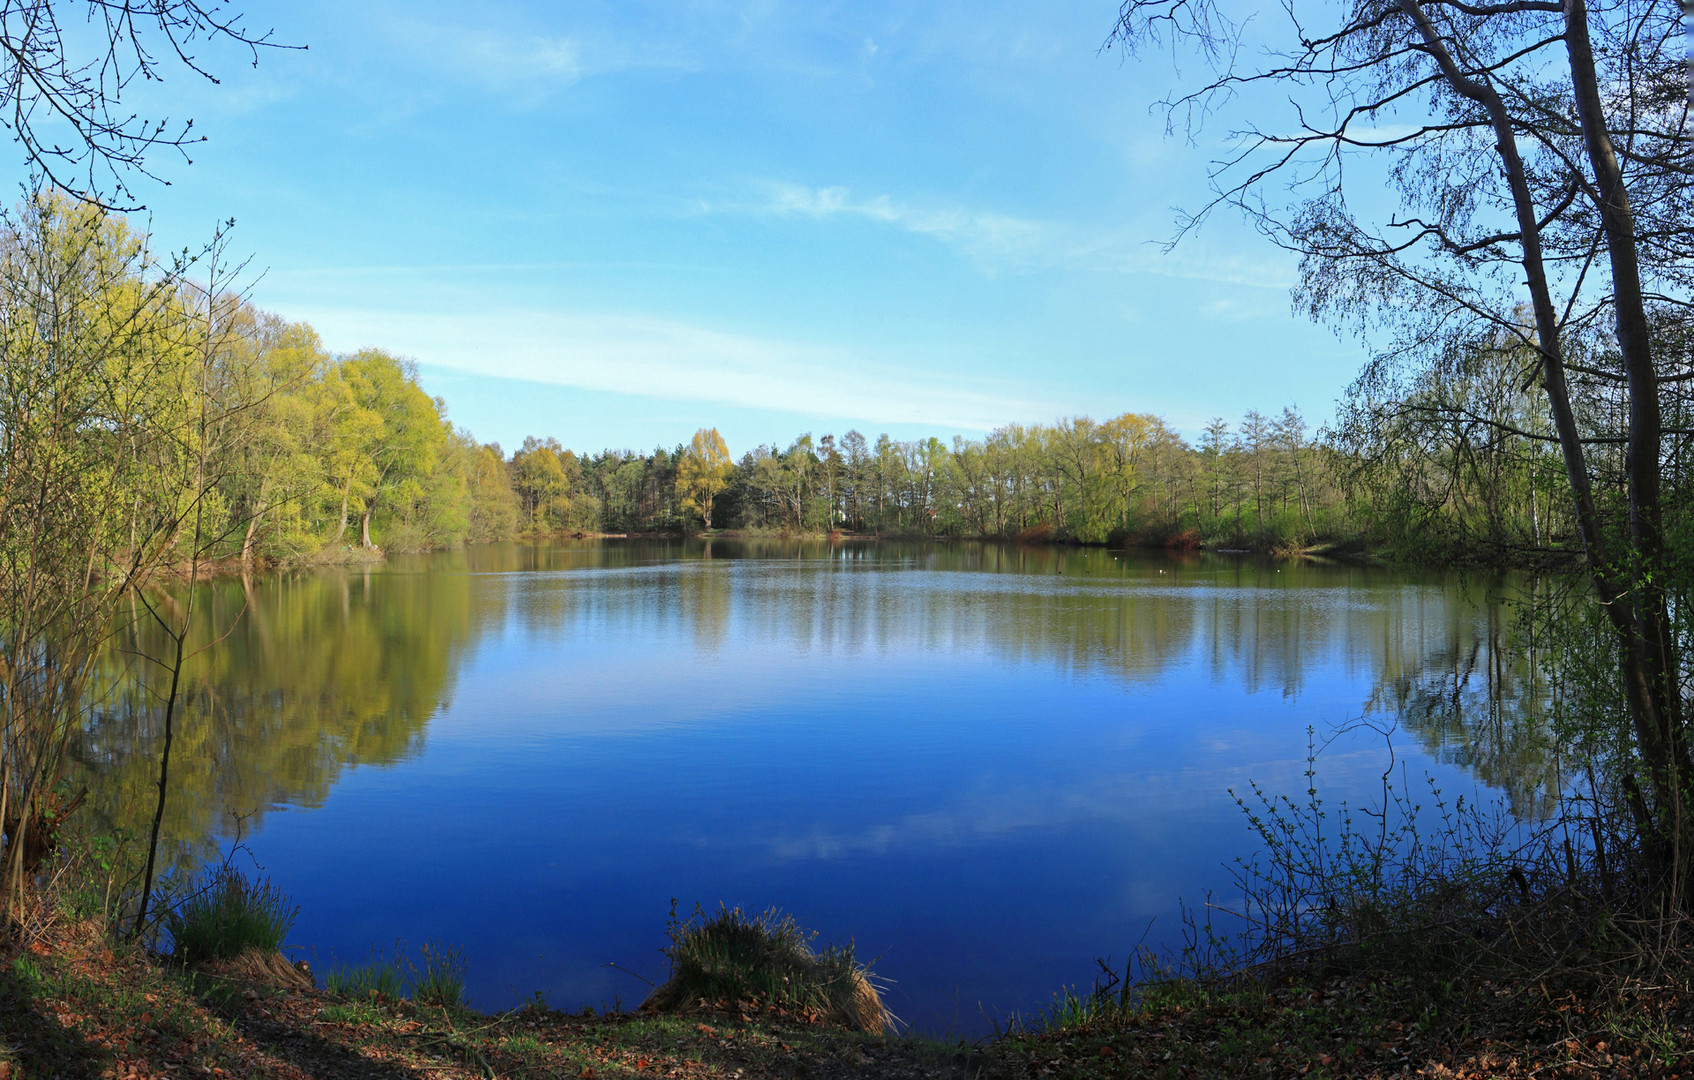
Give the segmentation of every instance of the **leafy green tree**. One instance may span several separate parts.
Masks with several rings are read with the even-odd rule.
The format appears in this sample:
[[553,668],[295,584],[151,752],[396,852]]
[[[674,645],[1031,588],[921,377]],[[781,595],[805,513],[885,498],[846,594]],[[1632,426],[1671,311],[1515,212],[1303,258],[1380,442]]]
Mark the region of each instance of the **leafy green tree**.
[[715,428],[701,428],[695,433],[677,465],[676,490],[686,511],[701,514],[705,530],[712,529],[712,504],[715,497],[725,490],[734,472],[734,465],[723,439]]
[[364,349],[337,364],[337,377],[346,388],[352,413],[359,418],[357,450],[365,482],[360,515],[360,543],[367,548],[374,547],[371,526],[379,505],[386,505],[396,514],[405,518],[424,495],[424,482],[433,474],[450,430],[440,414],[441,404],[424,393],[416,382],[415,364],[378,349]]
[[334,364],[324,378],[314,385],[311,413],[314,421],[313,442],[322,455],[324,483],[321,496],[327,503],[338,504],[334,514],[334,532],[326,541],[329,546],[340,545],[345,535],[351,513],[362,514],[368,500],[373,498],[380,471],[370,452],[382,440],[383,417],[359,401],[353,384],[345,377],[341,364]]
[[539,531],[556,526],[555,512],[560,508],[560,501],[568,497],[569,489],[563,462],[564,451],[556,439],[541,440],[532,436],[527,438],[511,462],[512,485],[521,501],[522,512],[530,531]]
[[0,818],[6,841],[3,876],[5,911],[15,912],[38,862],[51,850],[56,825],[81,799],[66,792],[67,749],[88,708],[112,687],[100,679],[97,662],[127,598],[184,551],[198,559],[201,520],[216,513],[218,500],[207,461],[216,433],[239,403],[216,393],[224,318],[231,305],[187,283],[188,262],[160,263],[142,236],[97,209],[59,197],[37,196],[0,222],[0,456]]
[[318,544],[305,525],[304,504],[324,485],[323,464],[310,442],[313,428],[311,386],[330,364],[316,333],[308,326],[246,309],[243,313],[251,326],[245,348],[237,349],[228,379],[238,395],[252,404],[239,416],[240,424],[219,462],[220,484],[230,515],[228,531],[240,533],[240,559],[245,564],[255,563],[264,549],[300,554]]
[[468,508],[467,540],[474,543],[483,543],[508,538],[516,533],[519,514],[517,494],[509,483],[505,460],[498,444],[477,445],[467,432],[461,430],[456,435],[455,446],[460,462],[459,467],[466,477]]

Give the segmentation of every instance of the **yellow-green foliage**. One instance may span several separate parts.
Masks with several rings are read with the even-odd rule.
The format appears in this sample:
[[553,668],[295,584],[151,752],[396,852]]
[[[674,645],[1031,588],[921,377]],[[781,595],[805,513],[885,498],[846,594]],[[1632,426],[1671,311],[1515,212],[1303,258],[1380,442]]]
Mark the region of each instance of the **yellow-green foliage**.
[[713,499],[728,486],[735,468],[724,441],[716,428],[701,428],[694,434],[690,446],[682,453],[677,470],[677,489],[684,509],[701,515],[706,528],[711,528]]
[[[0,400],[8,492],[23,493],[22,478],[54,487],[57,519],[37,521],[40,531],[105,556],[110,577],[135,558],[305,557],[339,544],[423,547],[508,537],[516,525],[513,495],[497,448],[480,446],[445,420],[443,403],[422,392],[412,362],[372,348],[345,357],[329,354],[312,328],[257,310],[228,289],[192,284],[200,274],[219,281],[216,261],[166,265],[151,255],[145,238],[122,219],[63,199],[42,197],[0,224],[0,307],[7,312]],[[30,548],[29,565],[42,571],[41,550]]]

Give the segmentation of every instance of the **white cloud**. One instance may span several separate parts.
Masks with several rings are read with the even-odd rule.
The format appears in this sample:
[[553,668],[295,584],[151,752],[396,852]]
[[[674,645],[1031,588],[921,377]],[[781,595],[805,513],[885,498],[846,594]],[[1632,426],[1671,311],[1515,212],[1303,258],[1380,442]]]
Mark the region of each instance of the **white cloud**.
[[1115,273],[1141,273],[1284,291],[1296,280],[1292,259],[1256,243],[1251,254],[1214,251],[1193,237],[1171,252],[1123,227],[1082,227],[1064,222],[1027,218],[954,206],[917,206],[883,195],[856,198],[848,187],[812,187],[781,182],[768,184],[766,199],[747,208],[754,212],[786,217],[856,218],[928,237],[959,250],[990,272],[1060,267]]
[[579,81],[585,73],[582,46],[573,38],[534,33],[413,22],[394,25],[393,32],[402,46],[427,62],[434,71],[443,72],[491,90],[503,91],[518,90],[529,93],[567,87]]
[[777,215],[815,217],[850,216],[897,227],[957,247],[986,264],[1019,267],[1050,264],[1067,246],[1059,228],[1051,223],[956,207],[923,208],[901,203],[886,195],[856,200],[845,187],[813,188],[796,184],[772,183],[764,210]]
[[458,64],[491,81],[524,80],[540,80],[567,85],[582,77],[581,49],[577,42],[567,38],[536,35],[519,37],[485,32],[459,36]]
[[595,35],[560,35],[524,29],[504,29],[409,20],[393,23],[389,31],[398,45],[435,77],[443,75],[501,94],[535,102],[590,77],[640,69],[672,71],[697,71],[699,63],[682,50],[662,43],[632,44]]
[[436,368],[594,390],[766,409],[881,424],[918,423],[940,428],[985,431],[1016,417],[1060,413],[1062,404],[1032,395],[1030,388],[984,378],[965,384],[945,373],[930,374],[918,369],[934,364],[896,366],[847,347],[751,336],[649,316],[522,309],[467,313],[293,305],[334,350],[348,350],[376,343]]

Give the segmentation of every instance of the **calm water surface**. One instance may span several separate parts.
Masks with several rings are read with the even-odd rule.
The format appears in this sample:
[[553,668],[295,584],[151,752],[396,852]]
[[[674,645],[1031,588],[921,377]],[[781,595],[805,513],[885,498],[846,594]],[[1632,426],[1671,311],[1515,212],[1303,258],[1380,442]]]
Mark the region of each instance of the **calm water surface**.
[[[659,982],[669,903],[783,908],[827,940],[851,939],[887,980],[893,1011],[925,1032],[971,1034],[1093,976],[1095,958],[1178,938],[1177,902],[1229,887],[1225,863],[1252,845],[1229,788],[1302,792],[1309,727],[1320,737],[1360,716],[1399,724],[1399,758],[1454,792],[1492,783],[1521,815],[1546,811],[1549,768],[1519,734],[1524,665],[1503,646],[1512,582],[1296,562],[979,546],[606,542],[398,557],[382,567],[216,583],[206,626],[234,632],[197,670],[169,826],[187,855],[239,838],[301,907],[291,938],[322,966],[364,960],[373,946],[440,940],[465,950],[472,1003],[505,1008],[540,990],[558,1008],[638,1003],[647,987],[609,962]],[[95,729],[80,752],[101,774],[106,813],[135,818],[157,743],[118,735]],[[1320,783],[1329,799],[1369,800],[1386,760],[1379,737],[1343,737],[1320,757]]]

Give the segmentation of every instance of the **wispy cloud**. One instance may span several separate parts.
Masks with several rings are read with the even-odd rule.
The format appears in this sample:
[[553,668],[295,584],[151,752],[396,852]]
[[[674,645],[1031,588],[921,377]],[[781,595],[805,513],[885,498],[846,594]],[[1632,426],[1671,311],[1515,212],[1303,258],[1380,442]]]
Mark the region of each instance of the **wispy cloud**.
[[766,198],[738,206],[703,206],[707,211],[746,212],[817,219],[850,218],[876,223],[933,239],[960,251],[988,272],[1020,272],[1046,268],[1069,268],[1111,273],[1141,273],[1284,291],[1295,281],[1293,262],[1258,245],[1250,255],[1210,250],[1196,240],[1171,251],[1126,227],[1079,226],[1068,222],[1023,217],[953,205],[926,205],[904,202],[888,195],[857,196],[845,186],[817,187],[775,182],[766,185]]
[[461,314],[323,307],[301,311],[332,347],[345,350],[376,342],[439,369],[656,398],[778,410],[865,423],[924,425],[981,432],[1016,418],[1059,413],[1058,401],[1044,401],[1027,386],[984,378],[965,383],[943,372],[925,373],[922,364],[902,364],[841,346],[747,335],[649,316],[518,309]]
[[663,43],[635,44],[588,35],[562,35],[523,29],[507,29],[414,21],[393,23],[389,31],[400,47],[436,74],[532,105],[585,79],[620,72],[638,70],[688,71],[697,69],[699,64],[683,51]]
[[812,188],[800,185],[772,183],[766,210],[777,215],[815,217],[851,216],[889,225],[957,247],[982,261],[1016,267],[1049,263],[1067,246],[1059,228],[1050,223],[1003,214],[952,207],[921,207],[901,203],[886,195],[857,200],[845,187]]
[[581,79],[586,71],[581,43],[573,38],[545,34],[437,24],[413,21],[395,24],[391,30],[402,46],[428,60],[434,69],[489,90],[535,94],[571,86]]
[[569,38],[536,35],[523,37],[485,32],[478,32],[459,38],[459,65],[488,81],[539,80],[567,86],[581,78],[583,69],[580,44]]

